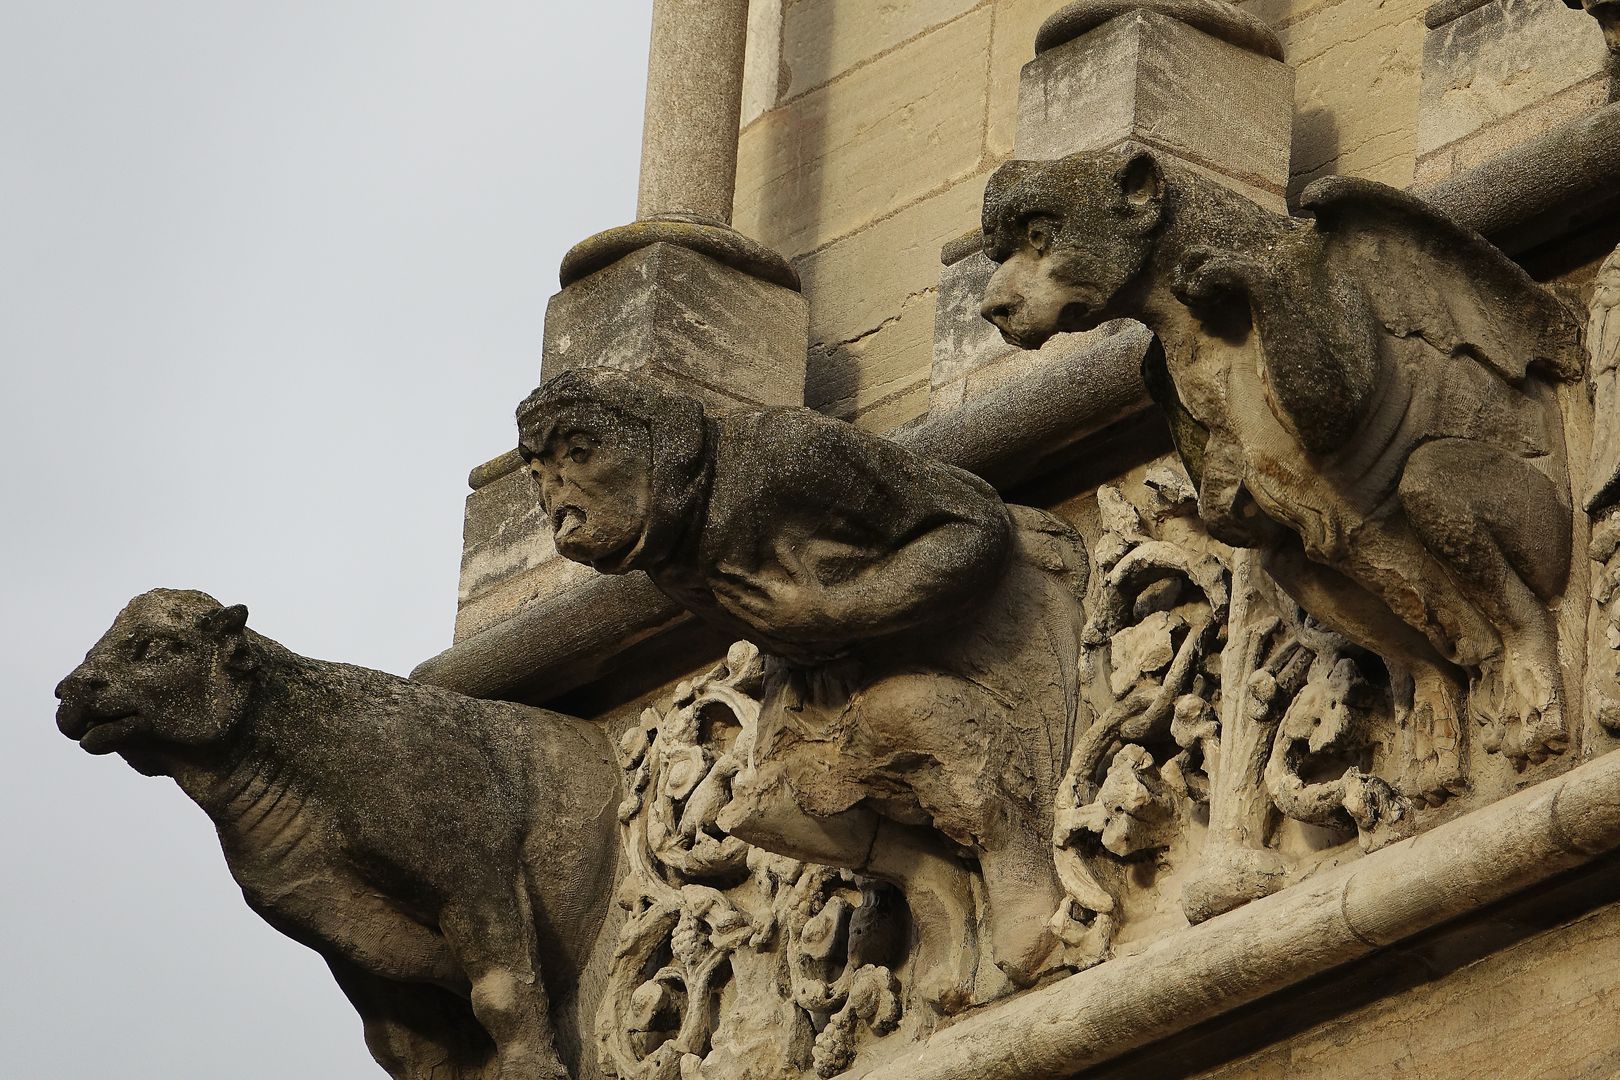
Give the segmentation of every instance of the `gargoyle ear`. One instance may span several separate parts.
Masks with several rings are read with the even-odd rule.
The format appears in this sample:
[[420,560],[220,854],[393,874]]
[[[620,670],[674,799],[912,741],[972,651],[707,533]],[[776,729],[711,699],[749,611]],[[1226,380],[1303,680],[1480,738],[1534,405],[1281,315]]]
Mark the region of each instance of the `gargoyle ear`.
[[226,636],[239,633],[245,628],[248,616],[246,605],[236,604],[205,615],[202,621],[203,628],[219,636]]
[[1133,154],[1115,174],[1114,179],[1124,203],[1129,208],[1157,207],[1162,201],[1164,184],[1162,170],[1157,158],[1148,150],[1139,150]]

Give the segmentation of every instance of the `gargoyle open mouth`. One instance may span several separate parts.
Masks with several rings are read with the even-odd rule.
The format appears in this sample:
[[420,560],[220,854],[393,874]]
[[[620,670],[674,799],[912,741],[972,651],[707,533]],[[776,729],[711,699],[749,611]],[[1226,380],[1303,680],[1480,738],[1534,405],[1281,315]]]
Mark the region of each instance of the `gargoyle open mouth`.
[[93,731],[121,721],[131,720],[139,716],[139,711],[131,709],[119,712],[102,712],[86,707],[64,703],[59,709],[57,719],[59,730],[68,737],[81,742]]
[[567,504],[556,507],[552,514],[552,526],[556,541],[561,542],[584,525],[587,519],[587,513],[583,508]]

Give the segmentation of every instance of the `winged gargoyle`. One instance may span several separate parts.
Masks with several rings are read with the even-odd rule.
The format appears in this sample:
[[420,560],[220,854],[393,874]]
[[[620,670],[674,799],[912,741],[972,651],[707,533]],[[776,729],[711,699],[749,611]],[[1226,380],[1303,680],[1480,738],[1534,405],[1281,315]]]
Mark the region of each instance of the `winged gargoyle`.
[[1162,343],[1146,372],[1199,492],[1199,512],[1217,540],[1262,549],[1267,570],[1321,623],[1383,656],[1411,696],[1404,704],[1417,740],[1409,793],[1438,801],[1465,782],[1462,697],[1489,731],[1485,745],[1518,761],[1538,761],[1568,746],[1552,602],[1565,587],[1571,556],[1570,488],[1554,382],[1575,380],[1585,367],[1575,315],[1497,249],[1414,197],[1368,181],[1331,177],[1305,190],[1302,218],[1271,213],[1189,168],[1128,148],[1004,166],[989,180],[984,207],[985,253],[998,264],[982,308],[1012,344],[1035,349],[1055,333],[1084,330],[1118,317],[1140,318]]

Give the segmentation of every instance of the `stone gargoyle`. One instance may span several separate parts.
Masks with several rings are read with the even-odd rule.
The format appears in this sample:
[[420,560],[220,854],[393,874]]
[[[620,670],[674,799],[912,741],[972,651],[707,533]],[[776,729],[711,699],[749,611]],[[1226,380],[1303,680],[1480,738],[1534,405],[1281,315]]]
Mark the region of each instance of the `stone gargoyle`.
[[1576,380],[1584,367],[1575,315],[1493,246],[1410,195],[1367,181],[1330,177],[1303,192],[1304,218],[1271,213],[1192,169],[1128,148],[1003,165],[987,184],[983,223],[986,254],[999,265],[987,288],[982,311],[1012,344],[1035,349],[1051,336],[1123,317],[1143,320],[1159,340],[1145,372],[1199,493],[1199,513],[1217,540],[1261,549],[1265,569],[1321,623],[1384,658],[1403,687],[1401,706],[1419,739],[1409,794],[1437,801],[1466,783],[1464,704],[1487,729],[1485,746],[1518,761],[1539,761],[1568,747],[1555,622],[1549,608],[1565,587],[1571,559],[1571,497],[1555,382]]
[[707,415],[700,403],[641,374],[579,368],[553,377],[518,408],[520,445],[563,555],[611,574],[640,569],[687,610],[758,646],[765,657],[761,714],[750,767],[736,778],[719,824],[748,843],[798,859],[857,870],[895,883],[906,898],[918,936],[915,988],[945,1012],[968,1003],[977,926],[963,854],[978,862],[988,902],[982,919],[996,964],[1016,983],[1026,983],[1063,962],[1051,920],[1064,901],[1052,853],[1053,796],[1065,765],[1078,705],[1078,638],[1087,565],[1083,544],[1066,525],[1038,511],[1007,507],[983,480],[807,409],[767,408]]
[[132,600],[85,659],[57,688],[59,728],[91,754],[117,753],[144,775],[169,775],[214,820],[227,862],[249,905],[273,927],[321,954],[363,1020],[368,1048],[392,1077],[411,1080],[531,1080],[568,1077],[557,1053],[548,995],[571,990],[598,931],[612,883],[617,772],[606,737],[586,722],[524,706],[473,699],[376,671],[303,657],[246,628],[247,611],[194,591],[154,590]]

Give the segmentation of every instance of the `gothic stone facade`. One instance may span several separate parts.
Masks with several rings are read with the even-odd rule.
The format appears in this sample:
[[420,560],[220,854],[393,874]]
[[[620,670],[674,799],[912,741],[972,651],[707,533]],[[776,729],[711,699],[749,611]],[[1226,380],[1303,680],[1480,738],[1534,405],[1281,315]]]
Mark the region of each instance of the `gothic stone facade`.
[[397,1078],[694,1080],[1136,1077],[1606,1077],[1620,1073],[1620,629],[1620,10],[1611,0],[1446,0],[1442,3],[1176,0],[756,0],[750,5],[733,223],[665,215],[586,240],[570,255],[548,312],[542,371],[502,455],[472,470],[455,644],[405,679],[306,659],[248,629],[245,608],[164,589],[136,598],[59,689],[64,734],[177,782],[218,824],[230,868],[261,916],[329,961],[382,1068]]

